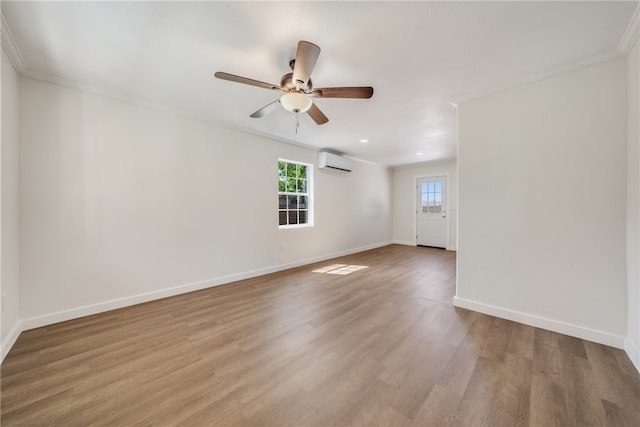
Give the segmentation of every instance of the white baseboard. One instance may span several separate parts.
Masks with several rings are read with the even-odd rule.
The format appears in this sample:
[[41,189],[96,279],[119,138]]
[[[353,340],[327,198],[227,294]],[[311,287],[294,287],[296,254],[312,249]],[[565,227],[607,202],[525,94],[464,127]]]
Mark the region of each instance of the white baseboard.
[[392,243],[395,244],[405,245],[412,246],[417,246],[415,240],[414,242],[402,240],[393,240]]
[[[403,240],[393,240],[392,242],[393,244],[397,244],[411,246],[417,246],[417,243],[415,242]],[[450,246],[452,247],[446,247],[445,249],[448,251],[457,251],[457,248],[454,246]]]
[[391,240],[370,245],[288,263],[212,279],[178,286],[161,290],[103,302],[22,320],[22,330],[28,330],[99,313],[173,296],[217,286],[289,269],[369,250],[389,245]]
[[634,345],[629,339],[625,339],[625,343],[624,348],[629,358],[635,367],[640,374],[640,350],[636,347]]
[[18,321],[14,326],[8,335],[2,343],[2,350],[1,354],[0,363],[3,361],[6,356],[17,340],[19,336],[22,331],[22,322]]
[[471,310],[501,318],[532,326],[575,337],[621,349],[625,349],[625,339],[626,338],[605,332],[534,315],[515,311],[462,298],[455,296],[453,302],[454,306]]

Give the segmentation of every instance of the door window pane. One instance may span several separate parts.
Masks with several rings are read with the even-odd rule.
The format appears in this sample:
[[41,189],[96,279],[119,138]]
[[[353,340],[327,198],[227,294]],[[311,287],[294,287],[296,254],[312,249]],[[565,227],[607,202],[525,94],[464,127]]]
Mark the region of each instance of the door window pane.
[[434,182],[421,182],[421,213],[430,213],[434,214],[438,213],[442,213],[442,184],[439,180]]

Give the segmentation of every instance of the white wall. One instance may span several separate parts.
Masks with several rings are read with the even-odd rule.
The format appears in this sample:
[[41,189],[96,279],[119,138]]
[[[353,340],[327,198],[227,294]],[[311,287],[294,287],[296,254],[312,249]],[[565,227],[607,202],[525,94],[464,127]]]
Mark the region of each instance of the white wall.
[[640,371],[640,223],[640,112],[639,104],[640,94],[640,42],[637,41],[627,57],[627,100],[628,110],[627,115],[628,119],[627,192],[627,251],[628,329],[626,348],[627,352],[638,370]]
[[277,158],[317,164],[315,151],[66,88],[26,78],[20,78],[21,147],[20,156],[20,271],[21,287],[20,312],[26,328],[50,322],[263,273],[317,259],[388,243],[391,239],[391,174],[388,168],[357,162],[351,175],[315,170],[315,227],[279,230],[277,223]]
[[447,249],[456,251],[457,233],[457,165],[455,160],[450,161],[428,162],[393,168],[393,239],[394,243],[410,245],[416,245],[416,213],[417,203],[416,180],[423,177],[444,176],[449,176],[448,189],[449,200],[448,213],[449,237]]
[[457,305],[580,337],[621,347],[626,335],[627,313],[626,286],[626,193],[627,107],[626,62],[624,58],[464,103],[459,106],[459,216]]
[[3,48],[2,50],[1,73],[2,130],[1,149],[1,174],[0,178],[2,194],[1,201],[0,247],[1,279],[0,291],[3,297],[4,310],[1,317],[1,338],[2,346],[1,357],[4,357],[17,338],[18,332],[18,301],[19,297],[18,278],[18,150],[19,124],[18,107],[19,103],[18,88],[18,76]]

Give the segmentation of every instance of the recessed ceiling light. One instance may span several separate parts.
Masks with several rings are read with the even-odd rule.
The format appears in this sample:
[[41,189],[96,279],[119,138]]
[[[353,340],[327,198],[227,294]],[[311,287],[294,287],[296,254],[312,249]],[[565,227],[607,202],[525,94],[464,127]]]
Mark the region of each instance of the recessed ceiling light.
[[367,143],[368,141],[368,139],[362,139],[361,138],[360,143]]
[[416,155],[421,156],[425,153],[422,152],[417,152]]

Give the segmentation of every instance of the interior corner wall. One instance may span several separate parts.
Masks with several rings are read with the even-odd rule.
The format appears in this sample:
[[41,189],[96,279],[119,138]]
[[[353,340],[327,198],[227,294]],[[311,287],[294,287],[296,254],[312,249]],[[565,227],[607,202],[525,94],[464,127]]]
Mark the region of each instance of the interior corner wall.
[[393,168],[393,239],[394,243],[416,246],[416,229],[417,219],[416,215],[417,203],[417,195],[416,184],[418,178],[438,176],[449,176],[448,189],[449,197],[448,210],[449,237],[446,250],[456,250],[457,236],[457,165],[456,160],[447,161],[427,162]]
[[2,360],[19,334],[19,320],[18,253],[18,170],[19,108],[18,75],[5,52],[2,48],[1,70],[2,134],[0,153],[1,163],[0,181],[1,185],[0,219],[0,250],[2,307],[1,324]]
[[[72,89],[20,77],[20,253],[21,319],[27,328],[253,276],[390,243],[391,239],[391,172],[385,167],[357,161],[350,175],[317,169],[317,151]],[[315,226],[306,228],[278,229],[277,164],[279,158],[314,164]]]
[[459,147],[458,156],[459,198],[458,279],[455,305],[571,335],[619,347],[623,346],[627,323],[626,244],[627,85],[626,60],[622,58],[464,103],[459,106]]
[[627,192],[627,296],[628,303],[626,352],[636,367],[640,372],[640,106],[640,41],[637,40],[627,57],[627,89],[628,121]]

